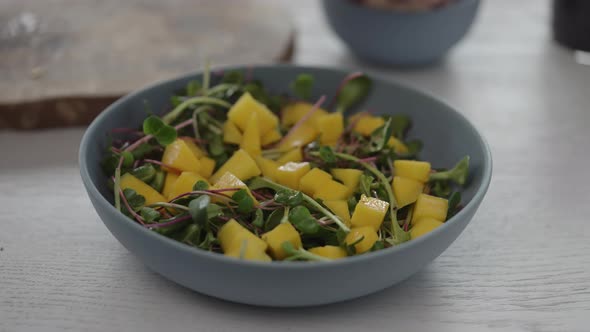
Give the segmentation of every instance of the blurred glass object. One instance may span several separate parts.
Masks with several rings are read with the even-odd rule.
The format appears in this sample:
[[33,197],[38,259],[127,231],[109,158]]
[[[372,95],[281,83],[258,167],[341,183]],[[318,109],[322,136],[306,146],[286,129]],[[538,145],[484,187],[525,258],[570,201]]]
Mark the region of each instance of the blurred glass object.
[[553,31],[553,36],[557,42],[569,48],[577,50],[590,51],[590,0],[553,0],[553,15],[552,19]]

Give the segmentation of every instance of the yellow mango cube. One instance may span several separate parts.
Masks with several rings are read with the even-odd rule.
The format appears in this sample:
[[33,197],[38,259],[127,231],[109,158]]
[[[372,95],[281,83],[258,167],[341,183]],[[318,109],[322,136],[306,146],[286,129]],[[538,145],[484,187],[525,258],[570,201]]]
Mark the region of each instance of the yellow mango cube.
[[380,228],[389,207],[389,203],[372,197],[368,197],[361,194],[361,198],[355,207],[351,220],[351,225],[354,227],[358,227],[367,226],[372,227],[376,231]]
[[261,136],[258,123],[258,118],[257,113],[252,113],[249,120],[248,119],[248,124],[243,134],[242,141],[240,144],[241,148],[246,151],[252,156],[257,156],[261,154]]
[[197,158],[200,159],[204,157],[208,155],[199,147],[197,145],[193,140],[187,137],[182,137],[178,139],[180,139],[184,141],[189,149],[190,149]]
[[346,200],[352,193],[349,188],[342,184],[333,180],[325,182],[323,186],[315,191],[313,198],[320,199],[325,200],[323,201],[330,200]]
[[400,154],[404,154],[409,152],[409,150],[407,146],[400,140],[392,136],[392,137],[389,138],[388,142],[388,146],[392,147],[395,152]]
[[331,259],[337,259],[344,258],[348,256],[346,251],[342,248],[337,246],[327,245],[328,246],[324,246],[311,248],[307,251],[316,255]]
[[[258,202],[249,189],[246,184],[233,174],[229,172],[227,172],[217,180],[210,188],[214,190],[223,189],[229,189],[234,188],[245,189],[256,205],[258,204]],[[231,197],[237,191],[227,191],[219,193],[226,196]],[[212,198],[213,202],[218,201],[216,198]]]
[[302,148],[295,148],[285,153],[279,158],[277,159],[277,163],[280,165],[284,164],[288,162],[301,162],[303,159],[303,155],[301,149]]
[[282,136],[277,127],[276,129],[271,130],[265,134],[261,137],[261,145],[264,146],[274,143],[278,141],[282,138]]
[[339,138],[342,134],[344,130],[344,121],[343,116],[341,112],[336,112],[324,115],[318,118],[316,122],[316,128],[320,134],[320,143],[326,145],[331,145],[335,143]]
[[201,168],[199,173],[204,177],[208,179],[209,178],[210,178],[214,170],[216,164],[215,160],[212,159],[207,157],[201,157],[203,158],[199,159],[200,163],[200,168]]
[[186,171],[198,173],[200,170],[200,163],[199,159],[195,154],[193,150],[185,140],[181,139],[176,139],[174,142],[166,146],[162,158],[161,162],[181,171]]
[[276,181],[281,184],[295,190],[298,190],[300,180],[304,175],[310,171],[310,164],[307,162],[298,163],[294,162],[289,162],[277,168],[276,177],[277,175]]
[[233,122],[243,133],[246,130],[251,114],[256,112],[259,122],[259,132],[263,135],[279,125],[278,117],[263,104],[259,102],[250,95],[251,94],[247,92],[242,95],[230,109],[227,114],[229,120]]
[[392,187],[398,208],[401,208],[415,202],[420,194],[422,193],[424,185],[422,182],[411,179],[398,176],[394,176],[392,183]]
[[258,246],[252,245],[248,239],[244,239],[241,246],[235,248],[231,251],[223,253],[227,256],[245,260],[257,261],[268,262],[272,261],[271,257],[267,255],[265,251]]
[[428,233],[440,226],[443,225],[443,222],[432,218],[421,218],[414,224],[410,230],[410,238],[415,239]]
[[264,252],[268,247],[267,243],[258,237],[236,221],[235,219],[231,219],[222,226],[220,228],[217,234],[217,237],[224,253],[233,252],[240,249],[244,242],[244,240],[247,240],[249,246],[257,247]]
[[241,180],[245,181],[253,177],[261,174],[261,171],[254,160],[249,154],[249,153],[242,149],[240,149],[233,154],[213,175],[210,179],[211,182],[215,182],[223,175],[227,172],[229,172],[233,174]]
[[422,161],[408,160],[396,160],[393,162],[394,170],[394,175],[407,178],[416,180],[424,183],[428,181],[430,175],[431,167],[430,163]]
[[191,172],[182,172],[175,182],[170,193],[169,199],[174,198],[185,193],[193,191],[194,185],[199,181],[203,181],[208,182],[204,177],[197,173]]
[[356,169],[332,168],[331,172],[334,177],[335,178],[340,181],[346,186],[353,192],[357,190],[360,182],[360,177],[363,173],[363,171]]
[[120,182],[120,187],[122,192],[125,189],[132,189],[138,194],[145,198],[145,205],[149,205],[154,203],[163,202],[167,202],[167,199],[163,197],[160,193],[150,186],[129,173],[121,175]]
[[273,160],[268,159],[261,156],[256,156],[255,161],[261,171],[263,176],[271,180],[275,181],[277,176],[277,169],[281,165]]
[[345,238],[345,244],[351,245],[356,242],[360,240],[360,242],[356,243],[354,246],[356,254],[361,254],[370,251],[373,246],[378,239],[378,235],[374,228],[370,226],[364,226],[362,227],[358,227],[352,228]]
[[285,151],[290,149],[304,146],[315,140],[319,133],[312,125],[306,123],[296,128],[291,132],[289,132],[279,146],[279,150],[280,149]]
[[350,118],[350,121],[355,123],[353,130],[358,133],[364,136],[369,136],[378,128],[384,125],[386,121],[382,117],[376,116],[371,115],[366,113],[359,113],[359,114]]
[[230,122],[229,120],[224,123],[222,128],[223,136],[223,140],[225,143],[236,144],[240,144],[242,140],[242,134],[238,127],[231,121]]
[[300,179],[299,186],[299,190],[303,192],[308,195],[312,196],[318,188],[321,188],[324,184],[332,179],[332,176],[328,173],[319,168],[313,168]]
[[448,210],[448,200],[443,198],[438,197],[425,194],[420,194],[417,199],[414,208],[411,223],[413,225],[419,220],[423,218],[430,218],[438,220],[442,222],[446,221],[446,218]]
[[262,235],[262,239],[268,244],[268,250],[270,254],[273,258],[277,260],[281,260],[287,257],[287,252],[286,254],[282,246],[283,243],[288,242],[292,244],[294,248],[298,249],[301,248],[302,244],[301,238],[299,234],[292,224],[287,222],[280,224],[270,231]]
[[[313,105],[309,103],[305,102],[297,102],[288,105],[283,108],[282,113],[281,119],[281,123],[284,127],[288,127],[293,125],[306,115],[312,109]],[[324,115],[329,113],[323,109],[319,108],[310,116],[306,122],[315,126],[317,119]]]
[[326,200],[322,202],[327,207],[337,216],[348,226],[352,225],[351,224],[351,218],[349,209],[348,204],[346,200]]
[[167,172],[166,175],[162,193],[163,196],[169,199],[172,199],[171,195],[173,191],[173,188],[175,183],[178,178],[178,175],[172,172]]

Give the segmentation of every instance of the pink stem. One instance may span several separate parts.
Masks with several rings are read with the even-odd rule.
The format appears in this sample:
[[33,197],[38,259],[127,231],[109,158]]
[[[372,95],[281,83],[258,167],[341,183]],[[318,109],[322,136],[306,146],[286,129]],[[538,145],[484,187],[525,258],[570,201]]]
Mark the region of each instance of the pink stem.
[[186,215],[188,216],[178,217],[180,218],[167,222],[163,223],[149,224],[143,226],[145,226],[149,228],[161,228],[171,226],[178,223],[183,222],[192,218],[190,215]]
[[359,161],[367,163],[370,162],[376,161],[377,159],[377,157],[373,156],[374,157],[369,157],[361,159],[359,159]]
[[[132,151],[142,144],[148,142],[152,137],[153,139],[153,135],[146,135],[129,146],[124,150],[127,151]],[[183,128],[191,124],[193,119],[189,119],[175,126],[175,129],[178,130]]]
[[341,92],[342,88],[351,80],[364,75],[362,72],[354,72],[345,77],[338,87],[334,96],[330,102],[329,107],[329,109],[333,107],[336,101],[338,96]]
[[172,202],[180,198],[191,195],[196,194],[202,194],[219,197],[220,198],[229,198],[229,197],[218,193],[222,192],[233,191],[237,191],[241,189],[242,188],[223,188],[225,189],[207,190],[201,190],[184,193],[168,201]]
[[145,226],[145,224],[142,219],[130,206],[122,190],[119,187],[119,193],[124,204],[128,210],[134,217],[139,223]]
[[306,114],[300,119],[295,124],[287,133],[276,145],[279,146],[294,132],[298,128],[304,123],[318,110],[325,100],[327,96],[323,95],[318,99],[318,100]]

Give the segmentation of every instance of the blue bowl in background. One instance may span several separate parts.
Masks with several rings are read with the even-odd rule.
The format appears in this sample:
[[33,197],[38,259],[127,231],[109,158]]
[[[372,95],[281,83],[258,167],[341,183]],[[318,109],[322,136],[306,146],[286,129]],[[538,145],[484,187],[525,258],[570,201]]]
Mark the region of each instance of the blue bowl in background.
[[427,64],[437,61],[465,36],[474,21],[480,2],[479,0],[458,0],[445,6],[428,11],[420,12],[403,12],[370,8],[356,3],[350,0],[323,0],[323,7],[328,21],[333,30],[344,42],[353,54],[366,61],[390,65],[406,65],[410,66]]
[[[491,153],[484,139],[467,119],[447,105],[418,91],[390,82],[374,79],[371,95],[361,107],[384,113],[394,112],[411,115],[413,122],[410,138],[421,138],[425,145],[420,157],[432,162],[435,167],[449,167],[467,154],[471,157],[470,173],[467,184],[462,192],[464,208],[442,226],[421,237],[398,246],[330,262],[261,262],[245,261],[191,247],[144,228],[115,209],[112,203],[112,194],[100,164],[108,138],[107,134],[115,127],[139,127],[146,116],[145,108],[146,102],[154,110],[170,109],[170,96],[194,79],[201,80],[202,74],[198,73],[155,84],[126,96],[111,105],[95,119],[84,134],[79,151],[79,161],[82,180],[93,206],[108,229],[121,243],[150,269],[175,282],[202,293],[230,301],[257,305],[287,307],[317,305],[347,300],[375,292],[400,282],[415,273],[442,253],[459,235],[470,221],[483,199],[491,180],[492,168]],[[333,69],[279,65],[236,68],[244,72],[252,69],[252,75],[272,91],[278,93],[289,91],[289,83],[301,73],[313,74],[315,99],[324,93],[329,99],[333,96],[339,84],[349,73]]]

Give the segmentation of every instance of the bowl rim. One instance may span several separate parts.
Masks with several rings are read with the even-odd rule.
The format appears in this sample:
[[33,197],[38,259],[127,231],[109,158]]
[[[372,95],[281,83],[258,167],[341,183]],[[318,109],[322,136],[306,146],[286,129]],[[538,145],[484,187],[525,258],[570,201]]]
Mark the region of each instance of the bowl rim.
[[[188,80],[202,74],[202,69],[183,75],[174,77],[170,79],[158,81],[140,88],[122,97],[110,105],[93,120],[84,133],[79,148],[78,159],[82,181],[85,186],[89,196],[94,196],[98,205],[117,218],[128,223],[138,232],[138,236],[152,237],[156,241],[161,241],[166,245],[189,254],[198,256],[203,259],[210,259],[223,264],[227,263],[252,268],[281,269],[305,269],[322,269],[355,264],[363,261],[379,259],[387,255],[409,250],[423,242],[428,241],[447,229],[447,227],[439,227],[425,235],[413,240],[408,241],[396,246],[345,258],[326,262],[303,262],[281,261],[263,262],[244,260],[192,247],[152,231],[121,214],[98,190],[89,174],[87,156],[90,144],[96,143],[91,138],[99,125],[109,114],[117,111],[121,105],[145,92],[173,82]],[[399,89],[408,91],[442,105],[446,112],[453,113],[457,116],[458,120],[462,122],[475,133],[483,150],[482,181],[471,200],[454,216],[447,220],[444,224],[456,223],[467,214],[470,209],[477,209],[477,205],[482,201],[490,185],[493,165],[491,151],[486,140],[480,132],[465,116],[443,101],[417,89],[373,74],[372,79],[380,84],[387,84]],[[289,64],[263,64],[250,66],[244,65],[214,67],[211,71],[222,70],[252,70],[254,74],[257,69],[271,70],[279,68],[296,70],[301,71],[330,72],[344,76],[348,74],[353,70],[321,66],[309,66]]]
[[359,4],[354,1],[348,0],[322,0],[326,3],[331,1],[343,3],[341,5],[357,10],[361,10],[376,15],[380,15],[392,17],[423,17],[425,16],[443,14],[452,11],[461,9],[467,6],[478,6],[481,0],[456,0],[439,8],[413,12],[412,11],[388,10],[380,9]]

